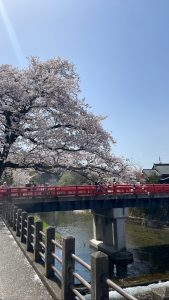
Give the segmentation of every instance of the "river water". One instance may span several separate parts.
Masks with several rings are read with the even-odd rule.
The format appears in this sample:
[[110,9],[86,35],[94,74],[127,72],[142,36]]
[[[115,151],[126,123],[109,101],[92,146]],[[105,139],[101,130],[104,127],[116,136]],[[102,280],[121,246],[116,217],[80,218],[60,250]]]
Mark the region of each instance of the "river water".
[[[144,278],[143,282],[157,281],[164,278],[164,279],[169,278],[169,230],[165,229],[154,229],[145,227],[142,225],[126,224],[127,250],[133,252],[134,262],[127,267],[127,280],[134,278],[133,280],[139,282]],[[89,240],[93,238],[92,217],[90,212],[85,213],[81,212],[70,211],[68,212],[61,212],[43,213],[40,215],[41,219],[50,225],[56,227],[56,232],[62,236],[74,236],[76,241],[76,254],[90,264],[90,256],[91,250],[89,246]],[[88,275],[87,271],[84,271],[83,275],[88,279]]]

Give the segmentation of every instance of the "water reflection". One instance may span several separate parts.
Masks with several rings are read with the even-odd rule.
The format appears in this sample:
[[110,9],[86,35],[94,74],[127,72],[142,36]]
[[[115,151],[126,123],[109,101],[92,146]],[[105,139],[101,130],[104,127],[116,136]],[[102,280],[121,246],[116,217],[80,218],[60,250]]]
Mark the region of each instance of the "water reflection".
[[[76,254],[86,262],[90,265],[90,255],[91,251],[89,245],[89,241],[92,237],[93,236],[92,229],[92,221],[91,214],[89,213],[83,214],[85,213],[63,212],[55,212],[53,213],[44,213],[39,216],[44,220],[44,221],[52,226],[56,226],[56,233],[60,234],[62,237],[71,236],[75,237],[75,250]],[[75,267],[76,271],[82,275],[86,280],[90,281],[90,272],[77,263],[76,263]],[[62,252],[58,250],[57,254],[60,258]],[[55,266],[61,271],[59,263]]]
[[85,213],[63,212],[55,212],[53,213],[45,213],[41,214],[41,218],[47,222],[49,224],[56,227],[56,232],[60,234],[60,235],[64,237],[68,236],[72,235],[71,236],[75,237],[76,242],[75,243],[76,253],[86,260],[89,261],[90,259],[89,255],[90,251],[89,246],[89,241],[92,237],[93,236],[92,229],[92,219],[90,213],[84,214]]
[[[130,224],[126,226],[127,236],[127,249],[133,253],[134,261],[132,264],[128,265],[128,277],[138,276],[147,275],[145,274],[164,273],[169,271],[169,232],[163,230],[149,229],[145,228],[142,226]],[[93,238],[92,223],[92,217],[90,213],[64,212],[53,212],[51,213],[45,213],[41,214],[41,218],[51,225],[56,227],[56,232],[63,236],[74,236],[76,241],[76,254],[80,256],[85,261],[90,264],[90,256],[91,250],[89,246],[89,240]],[[84,276],[90,281],[88,271],[85,271]],[[78,271],[81,267],[77,266]]]
[[169,270],[169,245],[160,245],[158,246],[152,246],[144,247],[133,249],[132,250],[134,257],[134,263],[128,266],[128,276],[137,276],[150,274],[159,273],[164,273]]

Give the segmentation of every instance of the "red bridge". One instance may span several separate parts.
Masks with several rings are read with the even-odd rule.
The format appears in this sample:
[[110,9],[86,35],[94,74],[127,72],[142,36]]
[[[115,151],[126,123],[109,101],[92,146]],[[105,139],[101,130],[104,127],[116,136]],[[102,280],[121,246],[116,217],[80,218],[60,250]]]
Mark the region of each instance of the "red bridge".
[[120,184],[114,184],[108,185],[104,184],[102,185],[94,185],[72,186],[49,186],[27,187],[0,188],[0,197],[1,203],[7,200],[28,211],[28,212],[53,211],[76,210],[93,209],[91,210],[116,208],[135,207],[149,207],[169,205],[169,184],[146,184],[142,185]]
[[147,195],[164,194],[169,193],[169,184],[147,184],[141,185],[119,184],[114,184],[108,185],[105,184],[101,185],[94,185],[72,186],[49,186],[27,187],[16,187],[8,188],[0,187],[0,199],[7,198],[23,198],[23,197],[27,198],[31,197],[48,196],[58,197],[69,196],[86,196],[109,195]]

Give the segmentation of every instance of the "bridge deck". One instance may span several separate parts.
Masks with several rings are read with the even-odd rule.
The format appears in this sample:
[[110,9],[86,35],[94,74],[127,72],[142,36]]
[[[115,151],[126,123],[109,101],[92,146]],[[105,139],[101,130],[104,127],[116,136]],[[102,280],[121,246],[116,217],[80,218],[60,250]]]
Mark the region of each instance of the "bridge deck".
[[26,300],[30,299],[35,300],[41,300],[43,299],[48,300],[52,300],[52,298],[29,263],[16,243],[1,218],[0,219],[0,246],[1,244],[0,251],[0,299],[9,299]]
[[147,208],[169,205],[169,184],[154,184],[138,185],[134,186],[129,184],[121,185],[113,184],[115,185],[108,185],[68,186],[64,187],[56,186],[40,187],[0,188],[0,200],[2,203],[7,200],[19,206],[29,212],[40,212],[57,211],[76,210],[93,209],[91,210],[130,207],[149,207]]

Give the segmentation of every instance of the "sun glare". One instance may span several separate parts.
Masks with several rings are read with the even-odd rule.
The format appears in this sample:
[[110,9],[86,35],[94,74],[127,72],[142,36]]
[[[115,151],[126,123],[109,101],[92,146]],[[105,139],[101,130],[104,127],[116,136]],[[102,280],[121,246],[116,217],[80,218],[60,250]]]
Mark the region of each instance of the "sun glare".
[[3,21],[9,38],[14,52],[16,57],[18,61],[19,66],[21,66],[23,62],[23,55],[19,42],[12,24],[8,16],[7,11],[2,0],[0,0],[0,19],[1,17]]

